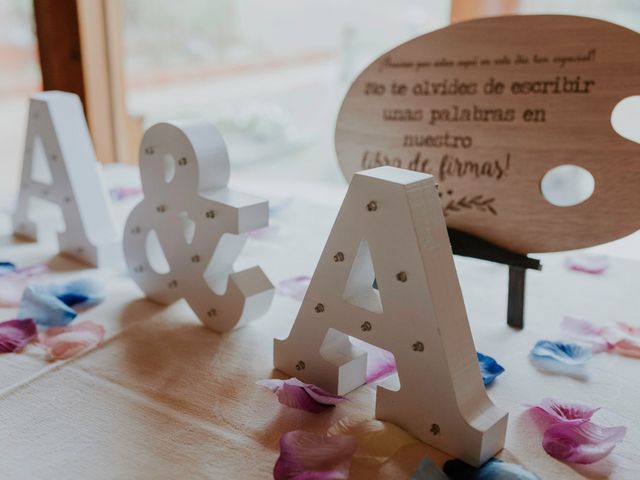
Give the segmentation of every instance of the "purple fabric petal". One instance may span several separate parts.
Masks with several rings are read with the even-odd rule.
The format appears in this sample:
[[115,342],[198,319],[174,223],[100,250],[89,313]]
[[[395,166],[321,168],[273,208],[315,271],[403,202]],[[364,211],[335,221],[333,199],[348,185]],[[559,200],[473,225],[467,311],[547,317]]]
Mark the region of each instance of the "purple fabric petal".
[[571,270],[589,274],[598,275],[604,273],[609,268],[610,262],[609,257],[605,255],[589,253],[575,253],[567,256],[565,262],[566,266]]
[[23,268],[17,268],[13,271],[5,268],[0,275],[0,307],[19,307],[24,291],[29,285],[42,279],[42,277],[48,270],[47,266],[42,264],[35,265]]
[[626,427],[621,426],[615,427],[601,427],[589,421],[581,423],[566,422],[554,425],[545,431],[542,444],[544,449],[550,456],[563,461],[582,464],[588,464],[596,462],[609,455],[615,446],[622,441],[626,433]]
[[139,196],[143,193],[141,187],[133,187],[117,186],[110,189],[110,194],[112,198],[117,201],[122,201],[130,198],[134,198]]
[[257,381],[256,383],[269,389],[275,393],[280,403],[290,407],[307,411],[313,413],[319,413],[346,400],[344,397],[332,394],[314,385],[304,383],[294,377],[287,380],[270,379]]
[[280,282],[277,289],[277,293],[292,298],[292,299],[301,301],[303,300],[310,283],[310,277],[303,275],[284,280]]
[[562,402],[551,398],[545,398],[537,405],[533,407],[545,413],[556,423],[581,423],[590,420],[594,414],[601,407],[592,407],[588,405],[573,403]]
[[22,350],[25,346],[35,338],[37,334],[37,329],[35,324],[32,319],[25,319],[21,320],[11,320],[0,323],[0,353],[8,353]]
[[613,349],[613,344],[609,343],[603,334],[603,328],[595,325],[587,320],[576,318],[575,317],[565,316],[562,322],[562,328],[567,335],[572,338],[581,342],[586,343],[591,345],[594,353],[595,353]]
[[274,467],[274,480],[343,480],[348,479],[351,459],[357,447],[357,442],[354,437],[345,435],[327,436],[298,430],[284,434],[280,440],[280,455]]
[[366,383],[371,384],[380,382],[389,376],[397,372],[397,368],[395,358],[393,354],[385,350],[356,338],[351,337],[349,341],[356,347],[367,352],[367,358]]

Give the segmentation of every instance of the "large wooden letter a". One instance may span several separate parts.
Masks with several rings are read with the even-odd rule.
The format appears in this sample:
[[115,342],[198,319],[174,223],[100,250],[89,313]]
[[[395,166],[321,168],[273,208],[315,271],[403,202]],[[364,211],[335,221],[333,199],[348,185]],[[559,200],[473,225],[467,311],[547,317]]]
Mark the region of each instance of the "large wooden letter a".
[[434,178],[430,175],[388,167],[382,167],[358,173],[354,176],[290,335],[286,340],[275,340],[274,359],[277,368],[306,382],[313,383],[334,393],[346,394],[365,382],[366,353],[354,347],[347,336],[353,336],[393,353],[396,359],[401,387],[397,392],[378,386],[375,417],[398,424],[425,442],[475,466],[482,464],[503,448],[508,416],[492,404],[484,389]]
[[108,201],[79,97],[74,94],[56,91],[34,94],[31,99],[19,197],[13,219],[14,234],[34,240],[38,237],[38,227],[28,216],[29,206],[32,198],[38,198],[58,205],[64,218],[65,230],[58,235],[60,251],[77,259],[95,266],[116,265],[122,262],[121,243],[109,208]]

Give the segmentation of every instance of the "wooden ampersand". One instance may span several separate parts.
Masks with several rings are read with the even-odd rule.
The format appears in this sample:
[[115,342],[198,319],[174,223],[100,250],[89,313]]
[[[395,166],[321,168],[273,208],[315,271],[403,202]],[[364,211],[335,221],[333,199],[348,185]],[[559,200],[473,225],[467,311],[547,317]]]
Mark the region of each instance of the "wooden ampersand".
[[[485,391],[458,281],[434,178],[430,175],[388,167],[380,167],[354,175],[289,337],[285,340],[274,340],[274,362],[278,369],[337,394],[346,394],[365,382],[367,354],[351,345],[348,335],[390,351],[395,356],[401,386],[398,392],[378,386],[376,402],[376,418],[393,422],[412,433],[425,442],[473,465],[480,465],[503,448],[508,416],[493,406]],[[375,278],[378,289],[372,287]]]
[[155,124],[146,131],[140,147],[140,166],[144,198],[132,211],[126,223],[124,235],[125,258],[131,276],[150,299],[166,305],[184,297],[202,323],[213,330],[223,332],[251,321],[266,312],[273,298],[274,287],[259,266],[234,273],[233,265],[245,244],[248,232],[268,225],[268,201],[227,189],[230,167],[225,143],[217,129],[205,120]]
[[74,94],[56,91],[33,94],[30,104],[20,190],[13,221],[14,234],[34,240],[38,239],[38,225],[29,218],[30,202],[34,199],[44,200],[60,206],[66,229],[58,234],[60,252],[95,266],[117,265],[122,262],[120,239],[109,207],[107,194],[101,176],[79,97]]
[[521,253],[557,251],[586,247],[620,238],[640,229],[640,145],[614,131],[611,120],[614,108],[627,97],[640,94],[640,34],[626,28],[595,19],[555,15],[484,18],[456,24],[416,38],[380,56],[356,79],[343,102],[336,129],[336,151],[346,179],[359,170],[387,165],[433,174],[438,180],[442,205],[448,226],[482,238],[504,248]]

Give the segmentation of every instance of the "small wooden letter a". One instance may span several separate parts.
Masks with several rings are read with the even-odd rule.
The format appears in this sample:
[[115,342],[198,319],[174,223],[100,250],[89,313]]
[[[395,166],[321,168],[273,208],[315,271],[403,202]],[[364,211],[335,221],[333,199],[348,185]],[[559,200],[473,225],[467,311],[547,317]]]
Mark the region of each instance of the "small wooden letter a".
[[59,251],[94,266],[116,265],[122,262],[121,244],[112,216],[79,97],[73,93],[50,91],[36,94],[31,97],[20,190],[16,210],[13,216],[14,234],[34,240],[38,239],[38,227],[28,216],[31,199],[37,198],[58,205],[64,218],[65,230],[58,234]]
[[345,394],[363,384],[365,380],[367,353],[351,345],[348,336],[353,336],[391,352],[396,357],[401,390],[394,391],[378,386],[376,403],[376,418],[397,424],[423,441],[472,465],[479,466],[504,447],[508,415],[492,405],[484,389],[434,178],[430,175],[389,167],[381,167],[356,174],[353,178],[289,337],[285,340],[275,340],[274,356],[275,366],[282,371],[337,394]]

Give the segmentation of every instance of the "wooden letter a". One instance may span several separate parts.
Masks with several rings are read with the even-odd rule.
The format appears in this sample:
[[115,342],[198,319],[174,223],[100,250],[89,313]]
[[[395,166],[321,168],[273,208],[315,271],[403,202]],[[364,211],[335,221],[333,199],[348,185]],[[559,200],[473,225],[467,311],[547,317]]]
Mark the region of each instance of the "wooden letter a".
[[356,174],[353,178],[289,337],[285,340],[275,340],[274,361],[278,369],[337,394],[345,394],[365,383],[366,352],[352,346],[349,335],[394,353],[401,389],[394,391],[378,386],[375,418],[395,423],[427,443],[472,465],[478,466],[503,449],[508,416],[492,404],[485,391],[469,326],[434,177],[425,174],[389,167],[381,167]]
[[34,240],[38,238],[38,227],[28,216],[30,202],[34,197],[59,205],[66,229],[58,234],[59,248],[61,252],[94,266],[116,265],[122,262],[121,242],[111,215],[106,192],[101,176],[79,97],[71,92],[50,91],[33,95],[30,102],[29,118],[23,164],[21,185],[16,210],[13,216],[14,234]]

